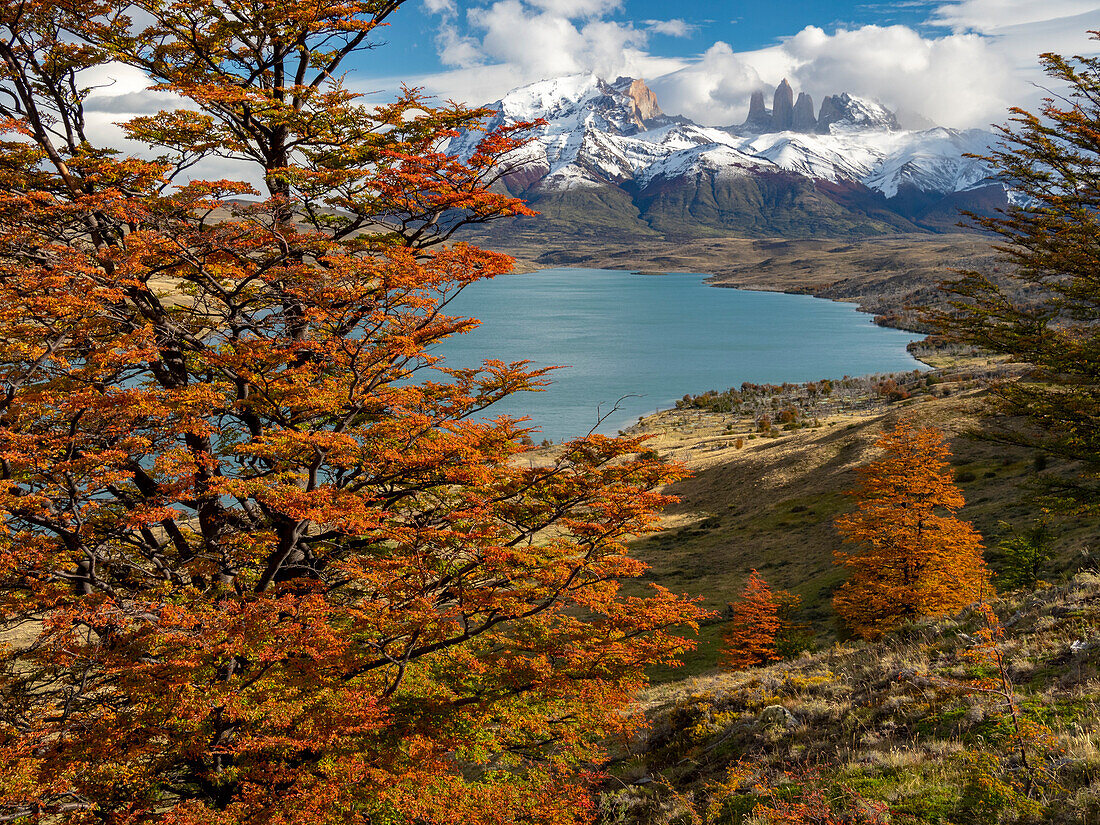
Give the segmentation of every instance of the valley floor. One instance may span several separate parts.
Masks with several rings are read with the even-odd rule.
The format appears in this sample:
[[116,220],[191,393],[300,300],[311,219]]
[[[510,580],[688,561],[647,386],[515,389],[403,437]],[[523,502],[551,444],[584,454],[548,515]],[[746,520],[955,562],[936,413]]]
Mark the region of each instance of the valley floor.
[[[984,535],[987,561],[996,574],[1004,561],[999,542],[1047,515],[1036,489],[1043,476],[1077,469],[1045,455],[978,436],[988,429],[986,398],[991,382],[1016,378],[1019,368],[925,343],[913,352],[933,371],[796,385],[704,389],[629,429],[650,436],[649,448],[686,466],[693,475],[667,488],[681,500],[666,511],[659,532],[635,541],[633,551],[650,569],[627,589],[654,583],[702,597],[716,615],[700,629],[698,647],[678,670],[657,670],[638,710],[650,723],[630,741],[616,743],[600,806],[600,822],[612,825],[819,823],[825,825],[1056,823],[1082,825],[1100,822],[1100,659],[1100,520],[1070,517],[1052,519],[1055,553],[1036,591],[1002,593],[992,605],[1005,637],[996,645],[1005,665],[999,670],[978,655],[989,620],[978,608],[910,627],[874,643],[845,641],[832,613],[831,597],[845,576],[832,555],[842,545],[833,521],[855,505],[846,493],[857,485],[857,469],[875,457],[877,436],[904,418],[945,431],[966,505],[960,514]],[[712,273],[715,285],[805,293],[857,303],[887,325],[920,330],[917,305],[944,305],[937,285],[960,268],[994,272],[997,261],[988,237],[962,234],[894,237],[852,242],[725,239],[574,243],[567,252],[546,252],[545,239],[519,237],[510,245],[525,270],[561,266]],[[753,569],[803,600],[800,617],[814,633],[814,651],[769,667],[733,673],[719,669],[719,651],[730,604]]]

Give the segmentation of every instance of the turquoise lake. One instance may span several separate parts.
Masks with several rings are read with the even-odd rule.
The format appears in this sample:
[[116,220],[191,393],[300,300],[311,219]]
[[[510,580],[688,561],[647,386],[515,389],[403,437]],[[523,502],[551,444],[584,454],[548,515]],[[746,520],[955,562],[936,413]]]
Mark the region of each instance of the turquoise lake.
[[854,305],[797,295],[718,288],[704,284],[704,275],[642,275],[629,272],[587,269],[552,269],[529,274],[514,274],[470,285],[447,308],[448,315],[477,317],[483,324],[472,333],[445,340],[433,352],[444,355],[449,366],[476,367],[483,359],[530,360],[536,366],[562,365],[546,392],[517,394],[490,408],[489,415],[529,416],[541,432],[531,436],[557,441],[586,434],[618,402],[618,408],[596,430],[611,435],[657,409],[667,409],[685,394],[739,387],[742,382],[781,383],[920,369],[923,365],[906,352],[906,345],[921,335],[875,326],[870,315],[858,312]]

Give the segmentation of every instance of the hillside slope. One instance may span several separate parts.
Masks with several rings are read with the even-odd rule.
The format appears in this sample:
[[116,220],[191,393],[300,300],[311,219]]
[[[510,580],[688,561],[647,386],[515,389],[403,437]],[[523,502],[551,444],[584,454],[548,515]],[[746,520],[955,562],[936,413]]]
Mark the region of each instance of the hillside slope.
[[[540,231],[518,227],[499,239],[473,229],[467,234],[472,240],[516,256],[523,271],[555,267],[585,267],[652,272],[696,272],[709,274],[715,286],[781,291],[854,302],[862,309],[880,316],[885,324],[910,329],[921,329],[916,306],[942,306],[946,299],[937,284],[952,277],[952,267],[991,271],[1005,262],[999,260],[987,235],[958,233],[940,235],[908,234],[870,239],[750,239],[729,237],[683,238],[671,243],[650,230],[626,240],[616,240],[613,230],[601,237],[601,225],[595,218],[583,234],[571,236],[567,244]],[[558,212],[546,216],[556,221]]]
[[[993,605],[1006,634],[999,646],[1008,690],[991,692],[974,687],[1002,674],[988,662],[979,636],[987,621],[979,610],[968,610],[943,621],[918,624],[875,644],[839,644],[790,662],[739,673],[715,673],[649,691],[644,709],[652,727],[620,748],[602,802],[605,823],[673,823],[937,823],[941,825],[996,825],[1001,822],[1088,825],[1100,819],[1100,575],[1088,571],[1059,586],[1009,596]],[[802,804],[818,810],[817,818],[785,818],[767,811]],[[1023,734],[1016,736],[1011,711],[1015,710]]]
[[[982,532],[994,572],[1000,567],[995,545],[1013,530],[1028,528],[1043,510],[1027,489],[1043,473],[1057,473],[1069,468],[1029,451],[974,438],[969,434],[980,425],[984,393],[989,381],[1006,376],[1006,367],[967,358],[952,366],[953,359],[920,351],[917,356],[936,361],[941,368],[935,372],[832,381],[827,396],[822,384],[742,389],[736,410],[717,392],[685,401],[682,408],[644,418],[631,432],[651,434],[653,450],[686,465],[693,475],[669,488],[682,501],[666,510],[663,531],[636,542],[633,553],[651,566],[645,579],[679,591],[702,595],[709,607],[721,610],[736,597],[750,569],[758,569],[773,586],[790,590],[803,598],[803,616],[821,643],[837,637],[830,600],[844,573],[834,564],[833,553],[841,543],[832,521],[853,506],[846,492],[857,485],[856,469],[872,460],[878,436],[904,416],[920,425],[937,426],[947,434],[959,483],[968,502],[960,514]],[[1100,524],[1095,519],[1069,518],[1054,522],[1057,553],[1047,572],[1060,577],[1088,562],[1082,552],[1100,545]],[[717,665],[722,621],[703,626],[698,649],[688,657],[686,670],[657,673],[662,680],[710,671]]]

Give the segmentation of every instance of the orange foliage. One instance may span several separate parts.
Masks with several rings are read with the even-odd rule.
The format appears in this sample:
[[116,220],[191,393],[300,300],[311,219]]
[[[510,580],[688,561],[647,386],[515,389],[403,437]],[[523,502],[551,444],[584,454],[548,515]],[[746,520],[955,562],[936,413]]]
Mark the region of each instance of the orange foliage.
[[[654,489],[679,475],[632,439],[586,438],[566,444],[552,462],[523,462],[523,422],[479,417],[496,399],[543,384],[545,372],[493,361],[478,369],[449,369],[426,349],[475,323],[440,311],[463,285],[510,270],[509,258],[451,241],[460,226],[528,211],[519,201],[489,188],[506,174],[521,128],[489,132],[466,160],[448,154],[444,140],[481,122],[486,112],[433,104],[410,90],[388,106],[367,107],[337,81],[343,59],[372,45],[371,32],[397,9],[400,0],[81,2],[30,0],[0,7],[0,73],[11,96],[0,104],[0,420],[0,618],[33,638],[0,655],[0,820],[161,823],[580,822],[588,820],[587,789],[606,732],[632,724],[621,709],[643,682],[642,667],[673,660],[688,645],[668,629],[697,620],[696,607],[660,588],[647,598],[625,598],[616,581],[643,570],[626,552],[626,538],[650,530],[665,498]],[[189,101],[190,107],[134,119],[124,129],[159,158],[153,162],[106,151],[84,133],[84,71],[112,61],[127,63]],[[238,180],[182,181],[229,155],[263,190]]]
[[739,600],[732,605],[732,617],[724,636],[721,658],[722,665],[734,671],[768,664],[781,658],[776,649],[776,638],[780,630],[779,604],[767,583],[754,568],[748,579]]
[[916,428],[904,420],[878,440],[884,456],[861,470],[862,484],[854,493],[858,500],[857,510],[838,519],[836,525],[846,542],[858,545],[853,552],[836,551],[836,560],[849,569],[849,578],[834,597],[834,607],[851,631],[865,638],[875,638],[917,617],[944,615],[979,600],[989,590],[987,570],[982,559],[981,537],[971,526],[954,515],[965,503],[961,492],[953,480],[948,448],[940,431],[930,428]]
[[754,791],[767,801],[758,804],[753,811],[754,819],[762,825],[887,825],[892,821],[887,804],[866,799],[859,794],[843,786],[828,790],[819,777],[813,774],[804,774],[799,776],[786,777],[802,786],[795,799],[789,798],[791,794],[789,788],[785,794],[769,784],[758,784]]

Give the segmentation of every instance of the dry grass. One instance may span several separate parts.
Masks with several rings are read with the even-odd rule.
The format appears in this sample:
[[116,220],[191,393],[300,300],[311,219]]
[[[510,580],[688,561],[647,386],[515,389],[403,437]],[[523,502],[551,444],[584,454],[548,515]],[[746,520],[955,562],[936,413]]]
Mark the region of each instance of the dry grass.
[[[649,434],[652,448],[687,467],[694,475],[668,488],[682,500],[667,510],[661,532],[635,542],[634,553],[651,567],[644,581],[654,581],[677,591],[703,596],[708,606],[719,611],[735,598],[750,570],[756,569],[775,587],[791,590],[803,599],[804,616],[822,643],[836,637],[830,598],[844,576],[832,557],[841,544],[832,522],[853,505],[846,493],[857,485],[856,469],[873,458],[877,437],[903,417],[947,432],[960,484],[968,502],[961,515],[975,524],[991,547],[1013,527],[1027,527],[1042,509],[1025,488],[1035,477],[1035,456],[1031,451],[989,443],[969,435],[981,425],[985,380],[970,379],[955,365],[951,379],[931,385],[909,399],[894,403],[881,402],[821,419],[820,426],[773,432],[776,437],[758,435],[753,417],[698,409],[670,410],[646,418],[630,432]],[[1049,572],[1053,578],[1078,569],[1084,548],[1100,545],[1100,523],[1095,519],[1068,519],[1056,525],[1058,555]],[[689,657],[686,674],[695,674],[715,667],[722,625],[718,622],[703,627],[698,650]],[[658,679],[683,679],[684,671],[654,673]]]
[[[1018,652],[1012,669],[1018,703],[1027,718],[1050,729],[1050,742],[1030,745],[1031,773],[1042,780],[1027,798],[987,805],[971,795],[976,755],[991,758],[991,781],[1022,789],[1026,776],[1006,735],[1006,710],[996,697],[947,688],[943,678],[973,679],[979,674],[961,657],[981,621],[978,613],[970,610],[944,621],[913,626],[876,644],[847,643],[769,667],[740,673],[713,672],[649,690],[642,704],[652,723],[651,731],[617,756],[620,781],[655,780],[649,796],[632,786],[630,809],[639,821],[653,821],[652,794],[673,792],[705,799],[733,764],[750,765],[755,775],[777,781],[787,774],[806,770],[891,805],[900,821],[977,823],[1020,822],[1083,823],[1096,821],[1100,771],[1100,579],[1083,573],[1062,586],[1006,598],[995,607],[1009,628],[1009,647]],[[780,704],[795,720],[787,725],[763,725],[763,709]],[[1084,652],[1074,652],[1074,641],[1088,645]],[[620,805],[620,819],[630,820]]]

